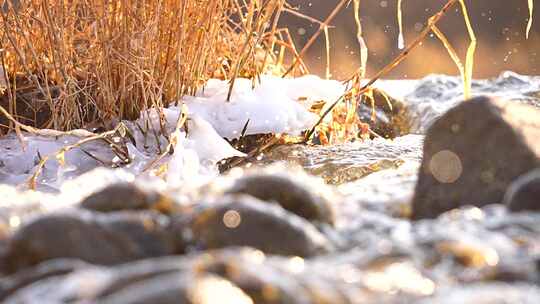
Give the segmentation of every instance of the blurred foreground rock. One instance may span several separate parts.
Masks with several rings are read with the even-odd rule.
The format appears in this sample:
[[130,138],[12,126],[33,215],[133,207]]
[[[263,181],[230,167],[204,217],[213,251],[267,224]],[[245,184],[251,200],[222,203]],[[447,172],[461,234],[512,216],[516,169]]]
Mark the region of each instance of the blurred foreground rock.
[[42,216],[20,228],[9,241],[3,263],[6,271],[10,273],[54,258],[75,258],[91,263],[108,265],[117,264],[144,258],[182,253],[180,237],[174,234],[174,230],[169,229],[169,218],[153,213],[117,213],[113,215],[103,215],[80,211],[76,213],[64,214],[54,214]]
[[382,137],[391,139],[409,134],[411,126],[410,125],[409,110],[403,102],[390,96],[385,92],[379,89],[373,89],[373,103],[372,105],[368,99],[366,102],[359,103],[357,112],[361,121],[368,123],[371,130]]
[[287,211],[280,206],[265,202],[243,195],[232,195],[222,199],[217,203],[211,204],[196,213],[190,224],[194,240],[198,247],[212,249],[233,246],[250,246],[269,254],[288,255],[307,257],[329,252],[332,246],[323,234],[318,231],[315,226],[303,218]]
[[233,186],[227,191],[230,193],[241,193],[250,195],[264,201],[273,202],[277,203],[283,208],[310,221],[317,221],[324,223],[333,224],[335,220],[333,207],[329,201],[324,197],[313,192],[313,190],[292,179],[292,176],[282,176],[274,174],[258,174],[246,176],[237,180]]
[[450,110],[435,122],[428,131],[424,144],[424,154],[413,201],[413,219],[432,218],[446,211],[465,205],[483,206],[488,204],[501,203],[507,188],[512,181],[533,168],[540,166],[540,110],[534,107],[486,97],[478,97],[462,103]]
[[[0,299],[5,303],[126,303],[131,304],[140,303],[181,304],[185,303],[212,304],[230,303],[271,304],[295,304],[326,303],[330,304],[367,303],[399,303],[392,300],[392,296],[372,290],[361,280],[348,281],[352,276],[342,276],[338,271],[328,270],[322,265],[317,265],[296,257],[288,258],[267,256],[259,251],[247,248],[234,248],[184,256],[174,256],[150,259],[108,268],[89,265],[75,265],[70,269],[51,262],[45,263],[32,269],[35,273],[42,273],[41,281],[37,277],[17,275],[7,279],[0,280]],[[413,293],[404,291],[400,296],[400,300],[411,301],[419,297]]]
[[126,210],[155,210],[164,213],[170,213],[174,208],[174,204],[171,199],[158,192],[145,189],[142,189],[133,183],[118,183],[109,186],[101,190],[86,197],[81,203],[81,208],[102,212],[110,212]]

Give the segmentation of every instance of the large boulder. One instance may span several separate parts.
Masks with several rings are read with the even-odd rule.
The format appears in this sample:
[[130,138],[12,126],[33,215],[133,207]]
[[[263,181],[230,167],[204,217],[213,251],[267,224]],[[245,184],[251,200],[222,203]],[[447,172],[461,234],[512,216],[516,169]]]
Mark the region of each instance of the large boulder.
[[483,206],[488,204],[501,203],[507,188],[517,177],[540,165],[540,110],[534,107],[487,97],[478,97],[462,103],[450,110],[436,121],[428,130],[424,145],[424,154],[413,201],[413,219],[432,218],[446,211],[465,205]]
[[504,202],[511,212],[529,211],[540,211],[540,169],[536,169],[518,178],[509,188],[505,196]]

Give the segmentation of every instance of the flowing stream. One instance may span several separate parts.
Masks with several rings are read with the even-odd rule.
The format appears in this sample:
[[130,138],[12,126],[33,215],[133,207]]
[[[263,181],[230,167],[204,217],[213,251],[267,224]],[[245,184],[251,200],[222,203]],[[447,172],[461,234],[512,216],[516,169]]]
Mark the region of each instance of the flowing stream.
[[[379,82],[378,86],[405,104],[411,127],[410,133],[393,139],[379,139],[328,146],[279,146],[267,152],[251,165],[266,167],[267,172],[282,172],[309,185],[311,178],[303,172],[323,178],[336,202],[336,226],[331,229],[323,225],[319,228],[332,242],[335,249],[331,253],[304,260],[288,279],[320,287],[321,298],[327,296],[324,284],[341,284],[339,288],[345,295],[357,294],[369,303],[540,303],[540,213],[509,214],[503,206],[493,205],[482,208],[468,207],[448,212],[436,219],[411,222],[408,218],[421,159],[424,135],[433,120],[462,100],[462,83],[457,77],[433,75],[420,80],[392,80]],[[35,193],[15,190],[29,177],[41,154],[47,154],[74,140],[67,137],[63,142],[49,141],[49,151],[37,151],[39,138],[27,137],[24,150],[15,134],[0,139],[0,178],[2,197],[0,204],[0,228],[2,234],[9,235],[29,217],[70,207],[86,195],[111,183],[136,179],[129,171],[94,169],[103,165],[80,150],[67,155],[68,169],[53,164],[45,167],[39,187],[43,192]],[[473,95],[489,94],[540,107],[540,78],[505,72],[499,77],[488,80],[478,80],[473,83]],[[149,178],[135,182],[183,197],[188,202],[194,197],[207,197],[219,192],[220,185],[189,191],[170,189],[163,183]],[[291,264],[288,259],[272,256],[264,266],[253,266],[269,278],[276,275],[275,269]],[[93,155],[103,159],[114,158],[100,142],[84,145]],[[250,170],[234,169],[227,174],[218,178],[214,184],[227,183]],[[250,264],[252,253],[230,259]],[[27,299],[40,290],[27,290]],[[327,283],[315,284],[316,277]],[[359,292],[357,284],[361,284],[363,292]],[[312,191],[318,191],[316,182]],[[295,303],[301,303],[299,294]]]

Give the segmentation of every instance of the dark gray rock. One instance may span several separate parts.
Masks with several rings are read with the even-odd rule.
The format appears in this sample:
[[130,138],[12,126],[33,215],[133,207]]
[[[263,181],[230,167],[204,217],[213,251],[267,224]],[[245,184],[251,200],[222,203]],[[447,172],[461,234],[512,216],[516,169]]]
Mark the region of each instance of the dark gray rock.
[[264,201],[277,203],[285,209],[310,221],[318,221],[324,223],[333,224],[335,220],[334,215],[334,211],[330,202],[307,187],[293,180],[292,177],[268,174],[250,175],[238,179],[227,193],[241,193],[250,195]]
[[378,89],[373,89],[373,105],[368,98],[358,105],[358,114],[361,121],[369,124],[371,130],[377,134],[385,138],[394,138],[408,134],[410,133],[409,111],[403,102],[393,98],[382,91]]
[[231,195],[223,198],[221,202],[209,205],[196,213],[191,222],[191,227],[193,238],[197,245],[207,249],[221,248],[232,246],[247,246],[259,249],[266,253],[282,255],[292,255],[307,257],[328,252],[331,246],[328,240],[308,221],[292,213],[288,212],[279,206],[266,203],[246,195]]
[[171,199],[155,191],[142,189],[133,183],[118,183],[107,187],[86,197],[81,203],[81,208],[102,212],[110,212],[126,210],[140,210],[144,209],[149,210],[156,210],[163,213],[170,213],[174,208],[175,204]]
[[80,212],[69,214],[54,214],[42,216],[27,224],[17,231],[9,242],[4,262],[7,272],[14,272],[50,259],[61,258],[74,258],[96,264],[111,265],[144,258],[174,254],[183,251],[181,238],[175,234],[175,230],[169,230],[169,220],[163,216],[152,212],[140,213],[117,213],[108,215],[86,212]]
[[540,110],[534,107],[486,97],[478,97],[462,103],[450,110],[436,121],[429,129],[424,144],[424,154],[413,201],[413,219],[432,218],[446,211],[465,205],[483,206],[488,204],[501,203],[506,190],[512,181],[532,168],[540,166]]
[[525,211],[540,211],[540,169],[536,169],[518,178],[509,188],[504,198],[504,204],[508,207],[510,211],[516,212]]

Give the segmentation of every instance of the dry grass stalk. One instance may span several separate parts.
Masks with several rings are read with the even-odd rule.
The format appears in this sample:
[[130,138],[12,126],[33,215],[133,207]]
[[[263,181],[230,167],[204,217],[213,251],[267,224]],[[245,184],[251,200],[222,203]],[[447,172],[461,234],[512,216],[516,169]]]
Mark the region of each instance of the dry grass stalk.
[[[327,77],[330,64],[328,30],[331,21],[350,0],[341,0],[324,22],[305,16],[291,8],[284,0],[146,0],[134,1],[116,0],[102,1],[74,0],[67,3],[62,0],[30,0],[22,2],[10,0],[4,1],[0,21],[0,66],[2,74],[0,90],[5,90],[8,103],[9,127],[21,128],[17,113],[18,97],[30,90],[34,102],[45,104],[50,112],[50,119],[42,127],[66,130],[80,127],[90,121],[106,121],[113,118],[136,118],[141,111],[150,107],[160,108],[180,99],[183,94],[192,94],[210,77],[230,80],[229,99],[237,77],[251,77],[255,83],[257,75],[268,72],[290,74],[298,69],[301,74],[310,73],[301,58],[323,31],[326,37],[327,63]],[[470,94],[476,38],[470,22],[464,0],[449,0],[439,13],[430,18],[424,31],[394,60],[380,71],[365,85],[359,85],[365,76],[367,63],[367,47],[363,38],[359,15],[360,0],[354,0],[354,15],[357,26],[357,38],[360,45],[361,67],[349,80],[351,89],[325,112],[316,126],[308,133],[308,137],[341,100],[351,100],[363,94],[369,95],[372,84],[394,68],[432,31],[439,37],[463,76],[466,97]],[[446,11],[456,3],[460,3],[471,42],[463,66],[456,53],[436,24]],[[287,29],[277,29],[278,21],[282,12],[288,12],[319,24],[319,29],[302,49],[298,52]],[[403,41],[401,3],[397,2],[400,48]],[[532,21],[533,3],[529,0],[530,17],[527,26],[528,34]],[[288,68],[283,64],[287,56],[293,60]],[[348,117],[352,107],[348,106],[343,109]],[[151,130],[155,136],[164,130]],[[279,51],[276,59],[274,55],[276,47]]]
[[532,27],[533,19],[533,15],[534,5],[533,0],[528,0],[529,17],[526,29],[526,37],[528,40],[530,32],[530,31]]
[[[108,137],[119,135],[124,138],[127,132],[127,128],[123,123],[119,123],[113,130],[101,133],[102,134],[95,134],[92,136],[86,137],[80,140],[73,144],[64,146],[56,152],[52,154],[46,156],[41,159],[32,175],[28,180],[28,187],[32,190],[36,190],[37,184],[37,180],[41,173],[47,162],[54,157],[59,162],[60,166],[65,166],[65,154],[72,149],[79,148],[86,143],[97,140],[105,140],[107,143],[112,144],[112,141]],[[129,158],[125,155],[116,155],[124,162],[129,162]]]
[[[311,139],[314,133],[322,126],[324,131],[324,126],[323,122],[328,115],[343,101],[358,100],[359,97],[367,93],[369,95],[372,89],[372,85],[378,80],[389,72],[405,59],[412,50],[418,46],[426,38],[433,28],[447,12],[449,9],[462,0],[448,0],[448,2],[441,8],[442,9],[430,18],[427,25],[416,38],[413,42],[412,42],[393,60],[382,69],[375,74],[366,84],[362,85],[361,82],[364,77],[365,70],[361,67],[358,72],[354,74],[348,79],[344,81],[350,85],[350,89],[343,95],[335,101],[321,114],[319,119],[315,125],[306,133],[305,140],[306,142]],[[463,14],[467,17],[466,13]]]
[[0,40],[1,58],[8,77],[7,86],[10,114],[17,119],[17,97],[30,90],[34,93],[33,103],[44,104],[51,117],[42,127],[63,130],[78,128],[91,121],[106,121],[113,118],[132,119],[139,116],[140,111],[152,107],[161,107],[179,99],[183,94],[193,94],[210,77],[234,80],[238,76],[251,77],[263,72],[273,60],[273,46],[277,39],[277,20],[285,0],[146,0],[132,1],[118,0],[100,1],[78,0],[27,0],[14,7],[11,0],[6,2],[0,16]]
[[[319,35],[323,32],[325,28],[329,26],[329,25],[339,12],[346,4],[350,2],[350,0],[341,0],[327,18],[324,22],[320,23],[318,31],[310,38],[306,44],[299,53],[299,57],[302,58],[310,47],[314,44]],[[295,59],[291,65],[282,76],[285,77],[289,75],[296,68],[299,63],[299,60]]]

